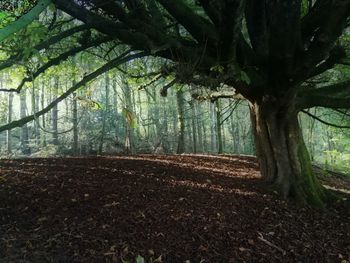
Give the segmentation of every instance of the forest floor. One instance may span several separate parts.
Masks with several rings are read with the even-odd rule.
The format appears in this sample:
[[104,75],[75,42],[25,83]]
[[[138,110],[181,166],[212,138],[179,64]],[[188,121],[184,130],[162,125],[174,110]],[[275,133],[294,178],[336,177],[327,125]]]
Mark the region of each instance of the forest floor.
[[[0,262],[142,262],[141,255],[148,262],[325,262],[350,262],[350,194],[345,194],[342,201],[323,211],[284,201],[259,178],[258,167],[255,158],[240,156],[162,156],[141,155],[131,156],[5,160],[0,160]],[[328,187],[350,189],[350,182],[338,178],[328,179],[324,180]]]

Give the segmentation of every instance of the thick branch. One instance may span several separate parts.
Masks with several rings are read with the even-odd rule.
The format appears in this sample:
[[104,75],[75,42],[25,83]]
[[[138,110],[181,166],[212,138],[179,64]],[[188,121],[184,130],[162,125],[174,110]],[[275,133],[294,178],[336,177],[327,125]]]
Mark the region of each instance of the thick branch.
[[308,45],[311,40],[312,37],[315,32],[322,23],[327,16],[327,14],[331,5],[331,0],[317,0],[307,15],[306,15],[302,18],[301,25],[302,38],[304,45]]
[[308,76],[313,69],[322,61],[328,58],[333,47],[334,43],[338,37],[342,34],[343,30],[346,25],[347,20],[350,14],[350,1],[339,0],[335,0],[330,2],[331,3],[327,11],[327,15],[323,17],[321,24],[319,24],[319,27],[312,38],[312,41],[306,53],[301,66],[298,73],[298,78],[302,79]]
[[341,60],[345,58],[346,58],[346,53],[343,47],[339,46],[335,46],[330,52],[330,54],[328,58],[313,69],[308,77],[309,78],[311,78],[321,74],[326,71],[334,67],[336,64],[341,63]]
[[299,108],[302,109],[310,108],[318,106],[322,107],[339,109],[340,107],[345,109],[350,108],[350,81],[346,81],[344,82],[338,83],[331,85],[319,88],[307,89],[303,90],[298,94]]
[[259,57],[260,61],[266,59],[269,53],[268,43],[269,33],[267,20],[266,5],[266,0],[247,0],[246,9],[246,19],[248,32],[250,37],[250,41],[253,48],[255,52]]
[[202,65],[208,69],[213,65],[216,59],[207,55],[205,51],[205,45],[198,46],[196,43],[187,39],[178,38],[168,35],[159,43],[140,30],[132,30],[125,24],[112,21],[90,11],[70,0],[53,0],[57,7],[79,20],[94,28],[100,32],[108,35],[119,40],[127,45],[130,45],[133,49],[149,51],[153,55],[174,60],[172,61],[180,62],[191,63],[197,66]]
[[223,0],[218,0],[214,1],[208,0],[199,0],[200,3],[204,10],[208,16],[216,26],[220,26],[222,23],[221,11],[224,7]]
[[155,45],[145,34],[138,32],[134,32],[127,28],[124,24],[110,20],[92,12],[77,4],[73,1],[67,0],[52,0],[58,7],[60,9],[75,18],[94,28],[100,32],[119,39],[126,44],[130,45],[134,48],[141,50],[145,50],[145,49],[149,51],[153,49]]
[[203,43],[208,39],[211,43],[215,43],[218,41],[218,37],[214,28],[212,24],[208,21],[201,17],[195,13],[181,0],[174,1],[170,0],[158,0],[162,5],[179,23],[183,25],[186,29],[198,42]]

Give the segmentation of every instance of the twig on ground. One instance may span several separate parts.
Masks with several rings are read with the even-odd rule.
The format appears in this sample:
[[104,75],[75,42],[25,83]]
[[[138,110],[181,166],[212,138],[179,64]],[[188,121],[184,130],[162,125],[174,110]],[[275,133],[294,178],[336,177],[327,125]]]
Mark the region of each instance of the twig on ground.
[[259,233],[258,239],[263,242],[269,246],[274,248],[279,251],[284,255],[288,254],[287,253],[284,249],[281,248],[276,245],[265,239],[261,233]]

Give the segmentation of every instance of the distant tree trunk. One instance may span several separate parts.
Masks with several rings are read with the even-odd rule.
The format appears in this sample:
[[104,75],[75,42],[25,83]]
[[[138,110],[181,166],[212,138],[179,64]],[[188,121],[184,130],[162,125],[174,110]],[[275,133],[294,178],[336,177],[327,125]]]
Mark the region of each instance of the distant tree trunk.
[[[20,141],[21,147],[20,147],[23,154],[27,155],[30,154],[30,149],[28,145],[29,139],[29,133],[27,124],[26,124],[21,127],[21,132]],[[25,118],[26,116],[26,107],[27,109],[26,100],[26,91],[25,89],[21,91],[20,96],[20,118]]]
[[[230,129],[233,142],[233,152],[236,153],[241,153],[240,140],[240,132],[238,124],[235,120],[234,114],[232,113],[230,117],[230,123],[231,129]],[[237,113],[236,114],[236,119],[238,119]],[[235,110],[237,111],[237,109]]]
[[215,103],[216,121],[217,135],[218,149],[218,153],[221,154],[223,153],[223,146],[222,131],[221,114],[221,106],[219,101],[218,99]]
[[216,121],[215,114],[214,103],[209,103],[209,115],[210,123],[209,121],[210,129],[210,133],[211,137],[210,144],[210,151],[212,152],[216,152],[217,150],[217,146],[216,148],[217,142],[217,136]]
[[162,114],[161,133],[162,131],[161,136],[162,140],[161,141],[161,149],[164,151],[162,152],[168,153],[170,148],[169,137],[169,128],[168,123],[169,123],[168,119],[169,113],[168,107],[164,107],[164,105],[171,105],[167,97],[161,99],[164,101],[159,105],[161,105],[163,114]]
[[[72,147],[73,151],[73,155],[76,156],[79,154],[78,145],[79,138],[78,131],[78,110],[77,99],[77,95],[74,91],[73,96],[73,101],[72,99],[73,107],[72,111],[73,131],[73,145]],[[73,86],[75,82],[76,81],[73,81]]]
[[[58,137],[58,106],[57,104],[53,107],[52,114],[52,132],[53,130],[52,137],[52,144],[57,145],[59,144]],[[57,96],[59,88],[59,81],[58,77],[55,77],[54,90],[53,98],[54,100]]]
[[[11,91],[8,95],[8,112],[7,121],[8,123],[12,122],[13,108],[13,98],[14,96],[12,92]],[[11,130],[7,130],[7,136],[6,140],[7,144],[7,150],[8,154],[11,154],[12,152],[12,137]]]
[[154,143],[156,147],[162,144],[162,128],[160,124],[160,117],[159,106],[159,102],[158,98],[159,96],[155,87],[154,85],[152,88],[153,107],[153,114],[152,118],[154,123],[155,131],[154,136],[155,134],[155,138]]
[[114,129],[115,137],[115,145],[117,148],[120,144],[119,137],[120,137],[120,133],[119,126],[120,128],[119,122],[118,101],[118,96],[116,79],[116,75],[114,73],[112,79],[113,98],[113,106],[115,119],[114,124],[115,122],[115,131]]
[[[308,146],[311,160],[314,161],[315,148],[314,137],[314,129],[316,120],[314,118],[310,118],[309,123],[310,125],[308,129],[307,129],[309,133],[308,134]],[[313,114],[316,115],[316,109],[315,107]]]
[[204,124],[204,120],[201,125],[202,126],[203,134],[203,151],[207,153],[208,152],[209,152],[207,141],[207,127],[205,123]]
[[192,130],[192,135],[193,149],[193,153],[197,153],[197,130],[196,115],[196,111],[193,99],[190,106],[191,108],[191,112]]
[[104,102],[105,106],[103,111],[102,112],[102,127],[100,137],[99,145],[98,150],[98,154],[102,154],[103,153],[103,149],[104,141],[106,130],[106,121],[109,110],[109,89],[110,81],[108,73],[106,73],[105,76],[105,95]]
[[202,123],[203,121],[201,108],[198,102],[199,101],[194,101],[194,103],[196,115],[195,123],[197,127],[198,137],[198,152],[202,153],[203,151],[203,130]]
[[[132,126],[130,122],[126,121],[126,133],[125,144],[125,148],[127,152],[133,154],[135,153],[134,136],[134,131]],[[123,89],[125,105],[126,110],[130,112],[133,116],[133,106],[132,102],[131,89],[128,84],[126,80],[123,80]]]
[[185,132],[184,113],[184,97],[183,92],[182,90],[178,90],[176,93],[177,104],[178,120],[178,138],[177,153],[180,154],[185,152]]
[[178,131],[178,112],[177,108],[176,93],[175,96],[175,107],[172,108],[172,117],[171,134],[173,135],[171,140],[172,142],[171,146],[172,150],[172,153],[176,153],[178,145],[178,139],[177,141]]
[[147,125],[144,126],[148,127],[144,129],[146,129],[146,137],[147,141],[150,141],[151,137],[150,124],[149,125],[150,120],[152,120],[151,103],[151,97],[149,93],[150,92],[146,92],[147,104],[147,117],[146,122],[147,120]]
[[295,197],[308,203],[321,204],[326,197],[325,192],[315,177],[312,171],[311,162],[302,135],[297,116],[297,112],[293,108],[293,106],[287,107],[285,105],[279,104],[279,100],[267,100],[262,102],[251,104],[251,116],[255,138],[255,143],[262,176],[268,181],[276,185],[284,197]]
[[[138,88],[137,93],[137,104],[138,106],[137,123],[141,124],[142,122],[142,117],[143,111],[142,106],[141,93],[141,92]],[[137,125],[137,132],[138,138],[142,139],[142,132],[141,128],[143,128],[144,129],[143,131],[145,132],[145,127],[142,125]]]
[[[45,87],[44,83],[42,83],[41,92],[41,107],[42,109],[45,108]],[[45,147],[47,146],[46,135],[46,134],[44,131],[42,134],[42,146]],[[44,115],[40,118],[42,119],[42,123],[41,125],[43,128],[44,130],[46,127],[46,118],[45,120],[46,116]]]
[[[39,89],[35,89],[33,86],[31,100],[32,108],[32,112],[35,113],[39,111]],[[34,136],[36,144],[37,145],[39,146],[40,142],[40,129],[38,124],[39,120],[37,119],[35,119],[33,123],[34,129]]]

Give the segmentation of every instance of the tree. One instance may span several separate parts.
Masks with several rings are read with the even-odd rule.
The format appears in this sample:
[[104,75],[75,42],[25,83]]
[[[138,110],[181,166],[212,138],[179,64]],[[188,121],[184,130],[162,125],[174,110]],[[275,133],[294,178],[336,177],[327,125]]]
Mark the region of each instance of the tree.
[[[86,37],[80,46],[57,57],[55,63],[59,63],[68,56],[103,43],[110,42],[121,43],[130,46],[132,50],[141,50],[146,55],[164,58],[174,63],[165,65],[164,76],[172,75],[177,82],[201,85],[213,90],[223,85],[232,87],[232,91],[249,101],[256,148],[262,175],[266,180],[277,186],[284,197],[295,197],[301,201],[321,205],[328,197],[327,193],[318,182],[312,172],[310,159],[301,134],[298,119],[298,112],[317,106],[335,108],[350,108],[349,80],[329,85],[309,85],[310,81],[340,63],[347,57],[345,45],[350,41],[343,37],[345,28],[349,25],[350,1],[338,0],[219,0],[215,1],[203,0],[194,1],[188,0],[152,0],[144,1],[136,0],[114,1],[86,0],[87,1],[52,0],[57,7],[105,36]],[[50,46],[53,41],[46,40],[46,46]]]
[[[20,147],[23,154],[26,155],[30,153],[30,149],[28,144],[29,142],[29,133],[27,124],[24,124],[21,128],[20,143]],[[20,116],[22,119],[26,117],[26,110],[27,106],[26,101],[26,90],[24,90],[20,95]]]
[[178,130],[177,151],[175,151],[179,154],[181,154],[185,152],[185,134],[184,107],[184,97],[182,89],[178,89],[176,92],[177,108],[177,114]]

